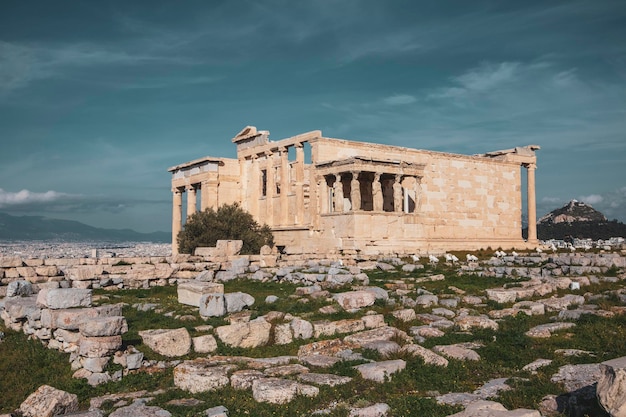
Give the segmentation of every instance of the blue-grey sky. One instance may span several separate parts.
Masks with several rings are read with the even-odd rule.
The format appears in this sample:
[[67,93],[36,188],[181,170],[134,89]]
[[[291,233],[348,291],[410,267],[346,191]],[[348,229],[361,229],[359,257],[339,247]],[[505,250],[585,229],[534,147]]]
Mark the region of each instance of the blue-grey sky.
[[0,210],[15,214],[41,215],[78,220],[97,227],[131,228],[143,232],[171,229],[170,166],[205,156],[236,157],[231,138],[248,124],[269,132],[274,140],[319,128],[325,136],[465,154],[472,154],[538,143],[537,197],[539,217],[571,199],[586,201],[612,219],[626,220],[626,4],[623,0],[551,1],[432,1],[326,0],[304,1],[25,1],[1,0],[0,9]]

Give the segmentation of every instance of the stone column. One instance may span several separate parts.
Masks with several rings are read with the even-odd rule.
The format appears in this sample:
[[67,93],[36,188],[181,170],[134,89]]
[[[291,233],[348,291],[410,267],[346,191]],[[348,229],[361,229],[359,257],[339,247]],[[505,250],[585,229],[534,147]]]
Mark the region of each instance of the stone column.
[[323,177],[315,176],[314,171],[310,171],[309,174],[310,189],[309,210],[309,218],[314,230],[319,230],[320,226],[320,216],[323,212],[322,197],[323,193],[321,188],[322,186]]
[[334,211],[339,213],[343,212],[344,205],[343,198],[344,200],[343,189],[343,185],[341,179],[341,174],[335,174],[335,181],[333,185],[334,195]]
[[395,181],[393,185],[394,210],[396,212],[402,212],[403,189],[401,183],[400,184],[401,179],[401,175],[396,174],[395,177]]
[[289,202],[288,198],[289,192],[289,172],[288,149],[284,147],[279,149],[280,155],[280,209],[279,224],[284,226],[289,224],[289,219],[290,215],[289,210]]
[[259,200],[262,188],[261,189],[262,185],[260,179],[260,173],[257,154],[251,157],[251,166],[250,181],[248,185],[249,189],[248,195],[250,200],[249,202],[250,212],[253,217],[258,220],[259,218]]
[[526,165],[527,171],[527,188],[528,232],[528,243],[537,243],[537,228],[536,205],[535,180],[536,163],[531,163]]
[[329,194],[328,193],[328,187],[325,176],[319,176],[317,180],[319,204],[319,213],[321,214],[330,213],[330,203],[328,199]]
[[177,237],[179,233],[182,229],[182,192],[179,188],[175,188],[172,190],[173,194],[173,200],[172,223],[172,255],[178,254],[178,244]]
[[361,202],[360,183],[358,177],[360,171],[352,171],[351,190],[350,194],[352,205],[352,211],[357,211],[361,210]]
[[266,166],[267,177],[266,196],[266,210],[264,222],[270,226],[274,226],[274,207],[273,207],[275,192],[276,194],[275,173],[273,153],[269,150],[266,154],[267,165]]
[[298,143],[295,145],[296,153],[295,176],[296,211],[294,219],[294,224],[298,225],[304,223],[304,149],[302,143]]
[[380,180],[381,173],[375,172],[374,179],[372,185],[373,209],[373,211],[383,211],[383,201],[382,188]]
[[189,219],[196,211],[196,189],[194,185],[193,184],[188,186],[187,185],[186,191],[187,189],[187,219]]

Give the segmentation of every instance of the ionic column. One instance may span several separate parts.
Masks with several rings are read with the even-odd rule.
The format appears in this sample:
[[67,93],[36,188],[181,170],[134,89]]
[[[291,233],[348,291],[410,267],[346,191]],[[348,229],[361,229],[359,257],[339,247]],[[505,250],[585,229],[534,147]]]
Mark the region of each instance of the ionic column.
[[302,143],[298,143],[295,145],[296,153],[295,176],[296,211],[294,219],[294,224],[298,225],[304,223],[304,149]]
[[380,178],[381,174],[377,172],[374,176],[374,179],[372,185],[373,209],[373,211],[383,211],[383,202],[382,187],[380,182]]
[[182,229],[182,192],[179,188],[175,188],[172,190],[173,194],[172,227],[172,255],[178,254],[178,244],[177,237],[179,233]]
[[344,205],[343,198],[344,198],[343,191],[343,185],[341,179],[341,174],[335,174],[335,181],[333,185],[334,195],[334,212],[339,212],[339,213],[343,212]]
[[400,184],[401,179],[401,175],[396,174],[398,175],[395,175],[395,181],[393,185],[394,210],[394,212],[399,212],[403,211],[402,208],[402,195],[403,191],[401,183]]
[[361,208],[361,202],[360,183],[358,179],[359,171],[352,171],[351,190],[350,195],[352,203],[352,211],[359,211]]
[[196,189],[194,185],[190,185],[186,188],[187,192],[187,218],[190,218],[196,211]]
[[536,206],[535,179],[536,163],[531,163],[526,165],[527,171],[527,200],[528,208],[527,206],[528,214],[528,242],[533,243],[537,243],[537,229]]
[[280,154],[280,208],[279,225],[287,225],[289,222],[289,203],[288,199],[289,189],[289,173],[288,148],[282,148],[279,150]]

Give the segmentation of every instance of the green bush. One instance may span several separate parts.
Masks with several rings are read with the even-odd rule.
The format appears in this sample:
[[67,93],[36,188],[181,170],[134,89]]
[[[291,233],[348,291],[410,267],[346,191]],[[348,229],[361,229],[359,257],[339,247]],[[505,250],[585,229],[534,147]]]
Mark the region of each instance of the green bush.
[[222,205],[216,210],[209,208],[204,211],[193,214],[188,220],[183,229],[177,236],[180,253],[186,253],[191,254],[198,247],[215,247],[218,240],[243,240],[242,254],[258,254],[262,246],[266,245],[273,246],[273,235],[268,225],[259,225],[250,214],[235,203],[231,205]]

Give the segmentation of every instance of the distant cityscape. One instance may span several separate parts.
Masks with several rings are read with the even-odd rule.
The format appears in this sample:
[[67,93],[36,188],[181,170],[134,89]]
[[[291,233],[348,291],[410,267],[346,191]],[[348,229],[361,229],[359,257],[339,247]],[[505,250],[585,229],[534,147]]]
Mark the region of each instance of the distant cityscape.
[[18,256],[31,259],[60,258],[112,257],[136,257],[159,256],[171,256],[171,243],[135,242],[114,242],[92,241],[75,242],[53,241],[14,241],[6,240],[0,242],[0,256]]

